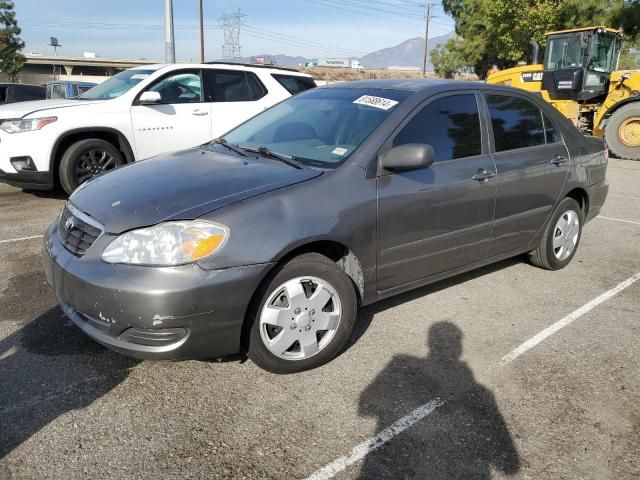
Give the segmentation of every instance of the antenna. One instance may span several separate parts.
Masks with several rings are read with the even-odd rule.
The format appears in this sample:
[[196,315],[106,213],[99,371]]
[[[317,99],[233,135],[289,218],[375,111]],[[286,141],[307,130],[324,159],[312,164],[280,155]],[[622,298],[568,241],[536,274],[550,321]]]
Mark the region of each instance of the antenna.
[[236,13],[227,14],[223,14],[218,20],[219,25],[223,28],[224,36],[224,42],[222,46],[223,54],[223,58],[237,58],[241,56],[240,32],[247,15],[241,13],[239,9]]
[[56,37],[51,36],[50,38],[50,42],[49,46],[52,46],[54,49],[54,56],[57,56],[57,48],[62,46],[59,42],[58,38]]

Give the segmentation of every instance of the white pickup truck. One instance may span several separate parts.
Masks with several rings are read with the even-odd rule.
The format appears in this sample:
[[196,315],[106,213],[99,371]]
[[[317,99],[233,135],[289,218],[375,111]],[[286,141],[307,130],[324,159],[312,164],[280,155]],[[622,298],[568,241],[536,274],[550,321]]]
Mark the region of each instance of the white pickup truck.
[[265,109],[301,91],[315,87],[312,77],[295,71],[277,68],[215,63],[211,64],[181,64],[141,66],[119,73],[73,100],[48,100],[17,103],[0,107],[0,182],[28,189],[51,189],[59,184],[68,194],[93,176],[127,163],[202,144],[212,140]]

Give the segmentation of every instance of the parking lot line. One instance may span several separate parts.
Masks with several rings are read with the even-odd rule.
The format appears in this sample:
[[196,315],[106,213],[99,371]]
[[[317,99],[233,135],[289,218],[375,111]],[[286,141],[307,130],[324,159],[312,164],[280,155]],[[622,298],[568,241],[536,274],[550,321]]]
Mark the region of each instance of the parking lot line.
[[640,225],[640,222],[633,221],[629,220],[615,218],[602,216],[601,215],[596,217],[602,219],[607,220],[633,224]]
[[502,358],[501,365],[511,362],[555,333],[590,311],[597,306],[621,292],[633,284],[640,279],[640,272],[625,280],[606,292],[602,294],[560,320],[546,328],[536,335],[523,343]]
[[340,457],[312,474],[305,480],[328,480],[351,465],[362,459],[373,451],[379,448],[404,431],[430,414],[439,407],[445,404],[441,399],[435,399],[419,407],[380,432],[375,436],[370,438],[353,448],[350,454]]
[[23,241],[35,239],[43,238],[43,235],[33,235],[35,236],[31,236],[15,238],[10,239],[0,240],[0,244],[10,243]]
[[633,196],[629,195],[609,194],[609,196],[613,197],[631,199],[640,200],[640,197]]

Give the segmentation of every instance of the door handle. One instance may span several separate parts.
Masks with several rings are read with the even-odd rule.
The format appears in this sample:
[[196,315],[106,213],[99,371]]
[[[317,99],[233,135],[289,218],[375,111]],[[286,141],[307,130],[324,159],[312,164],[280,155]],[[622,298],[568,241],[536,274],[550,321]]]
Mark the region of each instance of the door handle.
[[551,160],[551,164],[558,165],[560,165],[566,162],[567,160],[565,156],[563,155],[557,155]]
[[481,182],[485,182],[489,179],[495,177],[496,173],[493,171],[489,171],[485,169],[479,169],[472,177],[472,179]]
[[198,110],[194,110],[192,113],[192,115],[201,116],[209,115],[207,111]]

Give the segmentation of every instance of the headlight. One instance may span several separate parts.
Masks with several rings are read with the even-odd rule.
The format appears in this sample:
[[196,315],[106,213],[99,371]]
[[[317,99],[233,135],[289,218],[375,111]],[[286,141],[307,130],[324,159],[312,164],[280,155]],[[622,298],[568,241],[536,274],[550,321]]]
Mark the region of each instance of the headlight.
[[199,260],[212,255],[222,247],[229,235],[228,229],[221,225],[203,221],[178,221],[164,223],[151,227],[130,231],[119,236],[108,245],[102,254],[102,259],[109,263],[118,263],[159,266],[172,266],[185,264]]
[[57,121],[57,117],[42,117],[44,118],[24,119],[5,120],[0,125],[1,129],[8,133],[20,133],[38,130],[51,123]]

